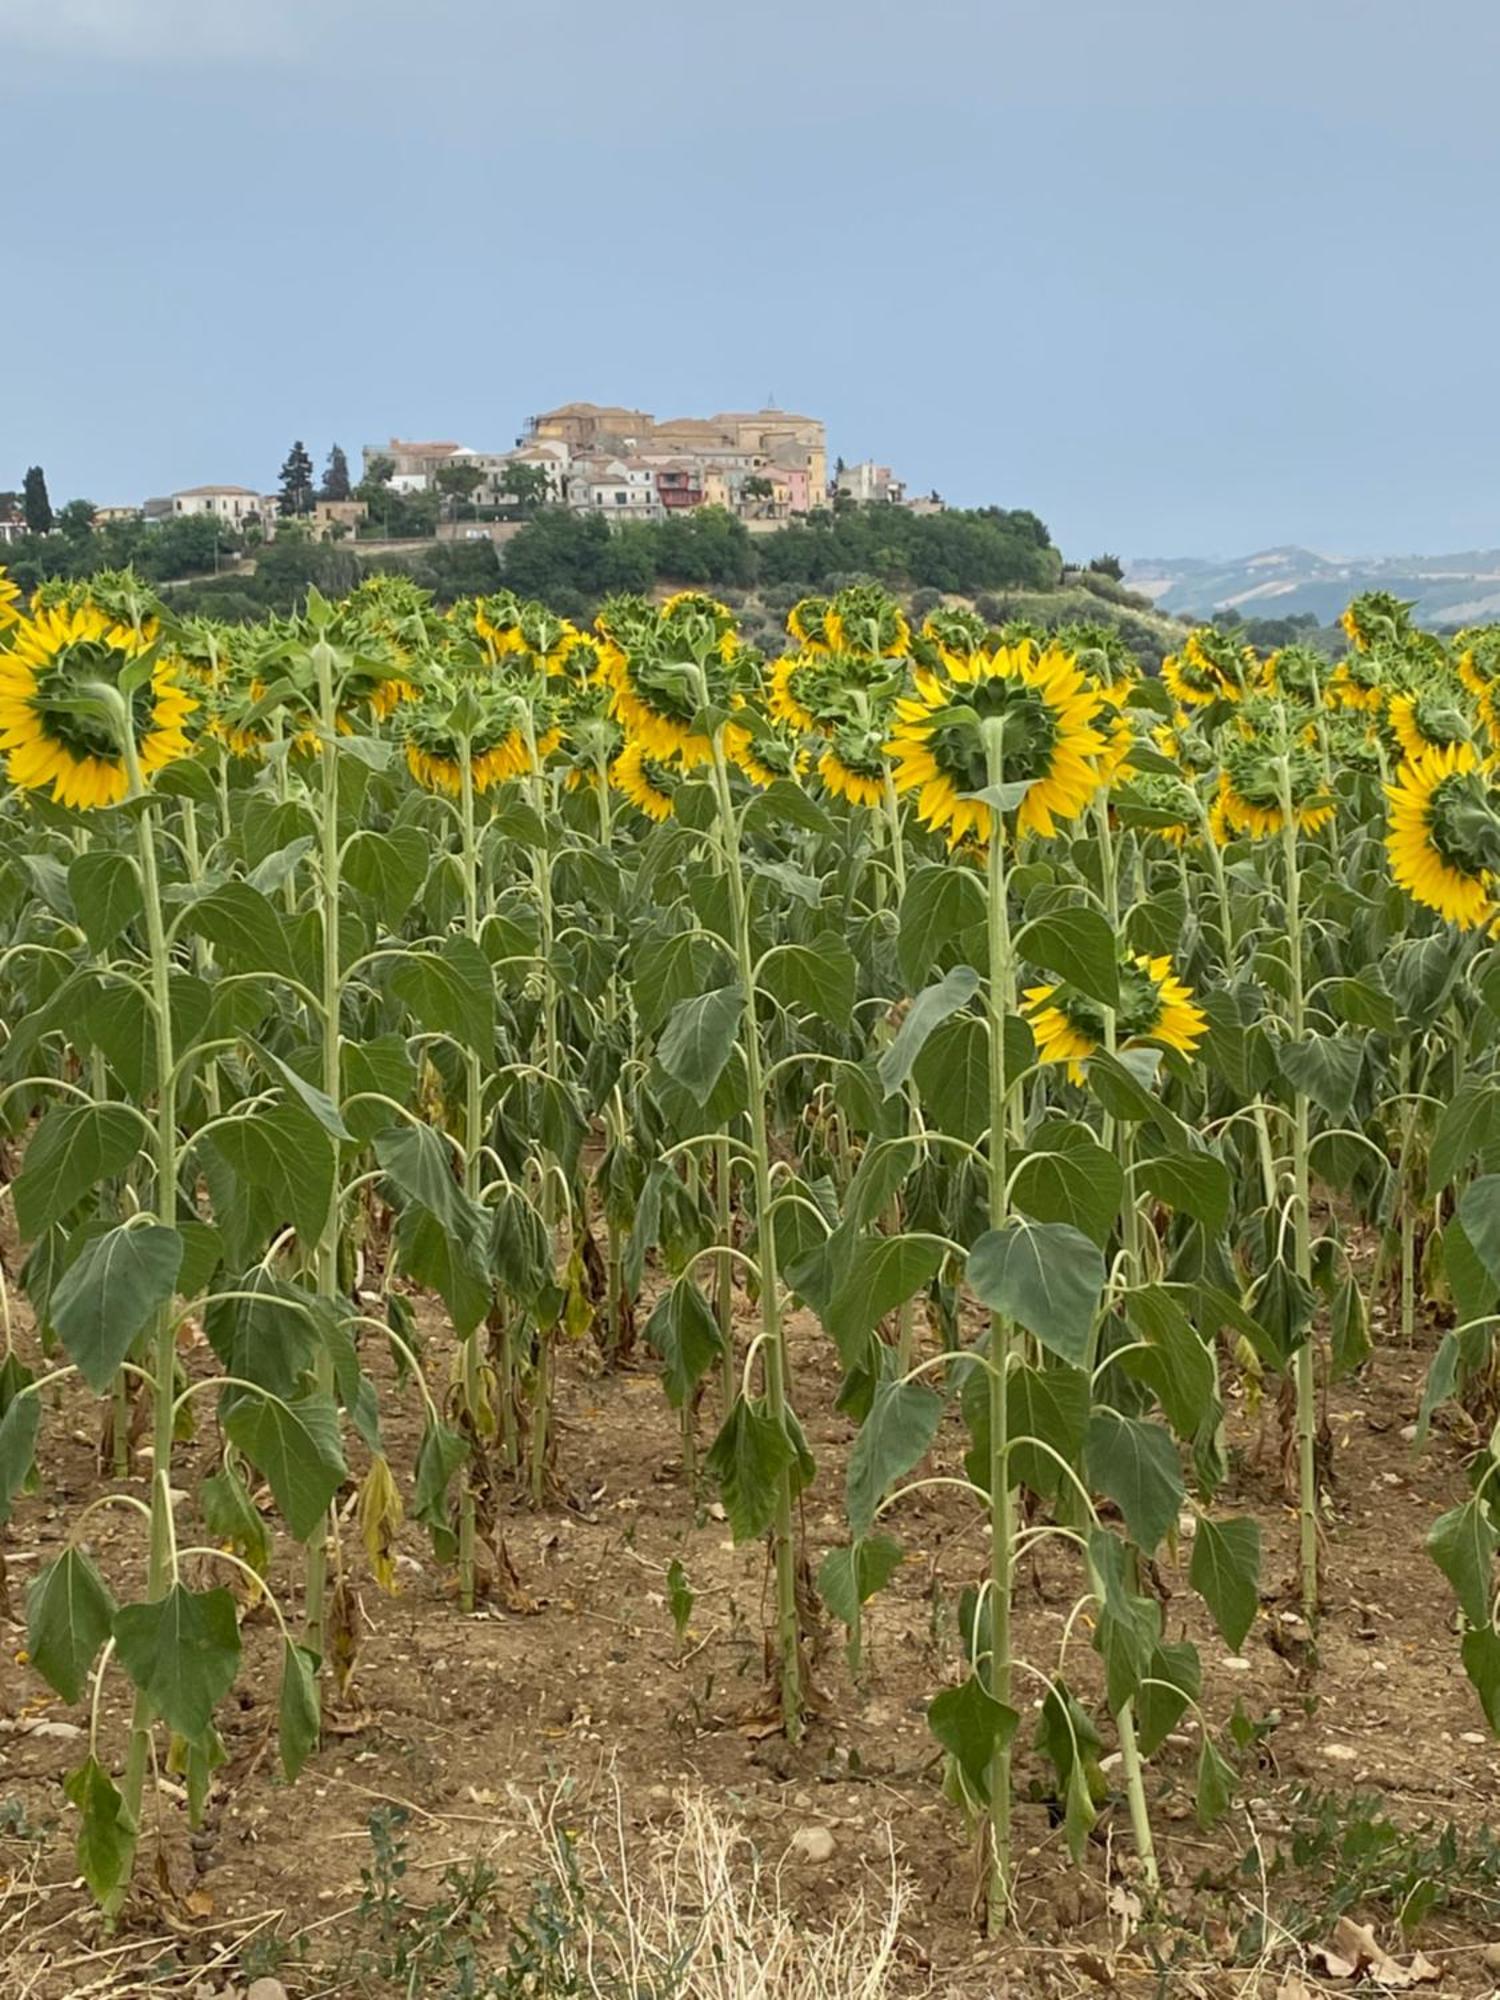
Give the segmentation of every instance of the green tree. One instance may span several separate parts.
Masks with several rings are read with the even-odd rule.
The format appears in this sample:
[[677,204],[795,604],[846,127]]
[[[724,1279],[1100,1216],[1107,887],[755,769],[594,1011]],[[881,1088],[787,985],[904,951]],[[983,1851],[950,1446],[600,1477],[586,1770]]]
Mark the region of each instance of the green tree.
[[532,514],[547,501],[549,494],[549,482],[546,467],[522,462],[514,462],[507,465],[500,482],[501,489],[515,501],[523,515]]
[[476,489],[484,482],[485,474],[480,468],[466,464],[449,464],[438,468],[434,476],[436,487],[451,512],[456,513],[461,504],[471,500]]
[[26,469],[23,484],[22,510],[29,533],[39,536],[51,534],[54,518],[43,469],[39,464]]
[[1119,557],[1111,553],[1104,553],[1091,560],[1088,565],[1089,573],[1106,576],[1117,582],[1124,582],[1124,567]]
[[341,446],[336,442],[332,445],[328,458],[319,498],[326,502],[343,502],[349,500],[351,493],[351,484],[347,458]]
[[296,440],[281,468],[279,512],[284,516],[298,516],[310,512],[313,504],[314,480],[312,460],[301,440]]
[[96,509],[93,502],[82,498],[77,498],[66,503],[56,517],[56,526],[64,536],[73,541],[85,540],[92,536]]

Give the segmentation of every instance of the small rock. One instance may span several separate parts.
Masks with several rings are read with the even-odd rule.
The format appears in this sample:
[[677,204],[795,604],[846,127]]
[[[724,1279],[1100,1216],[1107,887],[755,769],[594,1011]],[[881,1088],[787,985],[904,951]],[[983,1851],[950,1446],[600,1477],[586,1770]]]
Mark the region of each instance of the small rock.
[[1399,1433],[1400,1438],[1406,1443],[1414,1443],[1417,1436],[1417,1425],[1413,1423],[1402,1427]]
[[1351,1763],[1356,1760],[1358,1753],[1353,1747],[1337,1743],[1330,1742],[1322,1745],[1322,1753],[1327,1760],[1344,1763]]
[[835,1850],[834,1835],[824,1826],[810,1826],[799,1829],[792,1837],[790,1847],[800,1858],[814,1865],[826,1864],[832,1857]]
[[1482,1962],[1487,1969],[1493,1971],[1500,1971],[1500,1943],[1491,1943],[1483,1948],[1481,1956]]
[[288,2000],[287,1990],[279,1980],[271,1977],[261,1977],[253,1981],[246,1994],[245,2000]]

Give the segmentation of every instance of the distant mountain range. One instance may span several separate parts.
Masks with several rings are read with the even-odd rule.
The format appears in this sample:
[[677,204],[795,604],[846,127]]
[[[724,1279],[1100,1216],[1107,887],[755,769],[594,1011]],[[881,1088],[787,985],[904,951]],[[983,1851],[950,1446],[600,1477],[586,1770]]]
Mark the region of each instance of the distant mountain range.
[[1427,557],[1343,558],[1325,556],[1297,546],[1283,546],[1231,561],[1199,558],[1137,558],[1126,562],[1126,580],[1131,588],[1151,597],[1158,611],[1206,615],[1225,608],[1236,608],[1247,618],[1314,613],[1324,625],[1332,621],[1351,597],[1375,588],[1418,603],[1420,622],[1439,627],[1500,619],[1500,550],[1471,551]]

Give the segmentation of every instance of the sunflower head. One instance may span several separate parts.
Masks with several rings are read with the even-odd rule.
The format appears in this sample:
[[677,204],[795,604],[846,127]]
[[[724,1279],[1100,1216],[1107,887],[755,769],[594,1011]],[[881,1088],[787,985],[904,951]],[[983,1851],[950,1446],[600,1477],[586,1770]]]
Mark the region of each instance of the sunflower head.
[[0,564],[0,630],[14,622],[19,615],[17,608],[21,597],[20,587],[8,576],[4,566]]
[[191,753],[185,724],[200,703],[183,688],[177,660],[160,655],[146,629],[119,621],[97,604],[61,605],[14,621],[0,641],[0,750],[7,752],[7,775],[22,789],[50,788],[55,803],[85,809],[116,805],[130,791],[130,771],[123,730],[130,730],[130,749],[145,778]]
[[[897,761],[893,775],[898,792],[917,791],[917,816],[928,826],[947,829],[950,847],[972,834],[981,844],[990,841],[994,812],[1014,812],[1017,831],[1049,837],[1080,812],[1103,781],[1095,761],[1106,750],[1105,736],[1094,726],[1104,699],[1061,647],[1024,645],[956,656],[947,676],[918,673],[915,694],[896,701],[896,722],[888,748]],[[1002,771],[1003,799],[989,798],[992,749]]]
[[832,794],[854,804],[874,810],[884,801],[889,764],[886,752],[887,722],[874,716],[866,721],[851,718],[829,729],[827,747],[820,753],[817,768],[820,779]]
[[683,776],[681,764],[671,757],[659,757],[650,752],[639,739],[628,740],[610,768],[610,780],[614,787],[650,819],[659,822],[672,815],[676,790]]
[[780,780],[798,780],[806,762],[794,735],[762,720],[756,727],[738,723],[732,724],[725,730],[725,746],[728,757],[756,787],[764,789]]
[[1336,806],[1325,785],[1322,764],[1315,748],[1315,734],[1294,718],[1290,721],[1280,705],[1256,699],[1236,712],[1236,725],[1224,745],[1219,790],[1223,820],[1230,831],[1258,840],[1281,833],[1285,825],[1288,798],[1297,829],[1311,834],[1331,821]]
[[940,670],[951,657],[965,657],[983,647],[987,631],[986,623],[976,610],[945,605],[937,608],[924,619],[919,635],[912,643],[913,657],[922,665]]
[[833,600],[824,621],[825,637],[832,650],[868,659],[900,659],[909,654],[911,636],[909,625],[896,599],[883,587],[873,584],[855,584],[840,591]]
[[489,650],[491,658],[497,660],[505,656],[524,652],[525,644],[521,631],[521,604],[512,591],[504,590],[473,601],[473,630]]
[[1263,663],[1258,676],[1259,690],[1269,696],[1305,706],[1316,706],[1322,701],[1324,686],[1332,671],[1329,661],[1317,649],[1301,644],[1290,644],[1271,651]]
[[826,620],[830,608],[828,599],[820,596],[806,596],[793,605],[786,618],[787,631],[800,647],[811,650],[827,649],[829,644],[826,629]]
[[1141,663],[1118,627],[1090,621],[1073,621],[1058,626],[1054,635],[1056,642],[1075,658],[1081,670],[1098,682],[1109,696],[1117,689],[1131,690],[1140,679]]
[[1182,779],[1160,772],[1132,773],[1128,790],[1114,795],[1113,801],[1129,824],[1173,847],[1179,847],[1197,836],[1200,821],[1198,803],[1192,788]]
[[740,647],[729,614],[712,600],[684,592],[670,615],[656,613],[648,626],[631,629],[624,640],[609,639],[603,666],[612,690],[613,712],[628,737],[639,741],[648,755],[663,760],[676,756],[690,764],[707,762],[712,754],[712,741],[701,720],[705,710],[732,711],[744,706],[746,687],[755,684],[760,655]]
[[1179,653],[1169,655],[1162,661],[1161,678],[1176,701],[1184,707],[1205,707],[1217,700],[1238,701],[1244,693],[1247,671],[1246,648],[1213,626],[1201,626],[1189,633]]
[[[429,687],[416,702],[402,709],[399,727],[409,771],[421,786],[456,798],[462,795],[466,756],[474,792],[480,794],[533,768],[525,705],[519,693],[470,677],[457,686]],[[546,754],[538,742],[538,756]]]
[[1426,751],[1405,763],[1387,789],[1390,811],[1386,844],[1394,880],[1413,898],[1461,929],[1469,929],[1494,916],[1492,901],[1500,871],[1500,800],[1489,785],[1474,746],[1466,742]]
[[[1191,1059],[1207,1029],[1207,1021],[1188,988],[1175,977],[1169,956],[1138,955],[1123,957],[1118,968],[1119,1004],[1113,1015],[1117,1048],[1151,1043],[1168,1047]],[[1068,984],[1040,984],[1024,990],[1022,1011],[1031,1026],[1040,1063],[1067,1063],[1070,1080],[1081,1083],[1086,1059],[1107,1044],[1109,1025],[1104,1008]]]
[[1379,641],[1399,642],[1411,632],[1410,614],[1414,607],[1414,601],[1404,601],[1387,592],[1375,591],[1361,594],[1353,600],[1340,615],[1339,623],[1355,652],[1366,652]]

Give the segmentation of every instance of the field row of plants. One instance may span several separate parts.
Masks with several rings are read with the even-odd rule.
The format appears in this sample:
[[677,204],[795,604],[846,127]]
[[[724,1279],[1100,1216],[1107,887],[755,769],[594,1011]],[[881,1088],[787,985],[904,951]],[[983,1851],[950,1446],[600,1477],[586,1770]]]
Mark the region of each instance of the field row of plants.
[[[654,1355],[696,1492],[719,1498],[738,1541],[768,1540],[778,1715],[794,1740],[809,1714],[804,1641],[815,1590],[860,1675],[865,1625],[900,1563],[906,1497],[941,1480],[983,1519],[985,1554],[960,1609],[964,1658],[928,1709],[951,1797],[983,1844],[993,1925],[1012,1897],[1012,1755],[1026,1714],[1079,1855],[1116,1749],[1143,1880],[1155,1882],[1149,1760],[1186,1714],[1202,1717],[1196,1803],[1208,1823],[1234,1794],[1237,1741],[1208,1725],[1199,1653],[1167,1629],[1153,1558],[1190,1537],[1190,1583],[1231,1650],[1251,1631],[1261,1591],[1258,1523],[1224,1508],[1226,1399],[1282,1399],[1296,1476],[1302,1612],[1317,1626],[1326,1388],[1367,1358],[1372,1297],[1389,1293],[1393,1339],[1434,1313],[1444,1324],[1418,1427],[1449,1397],[1493,1418],[1492,1334],[1500,1290],[1500,960],[1490,934],[1500,916],[1500,630],[1426,636],[1394,599],[1357,600],[1341,662],[1293,645],[1264,658],[1208,627],[1147,677],[1108,629],[992,630],[965,609],[934,610],[919,629],[875,586],[798,604],[780,658],[762,657],[710,597],[612,598],[587,631],[504,594],[435,612],[423,591],[390,577],[256,628],[173,620],[129,572],[21,595],[0,576],[0,1109],[19,1262],[0,1301],[0,1523],[55,1448],[49,1416],[71,1377],[97,1397],[108,1478],[28,1592],[30,1666],[91,1716],[87,1753],[69,1777],[83,1874],[110,1911],[128,1892],[151,1768],[179,1773],[196,1810],[223,1755],[214,1715],[238,1677],[244,1607],[264,1603],[281,1631],[280,1757],[294,1780],[353,1655],[352,1564],[393,1589],[396,1530],[415,1518],[468,1611],[494,1583],[502,1509],[556,1498],[555,1379],[564,1348],[591,1340],[607,1367]],[[1500,1728],[1494,1446],[1427,1544],[1458,1598],[1463,1667]],[[786,1322],[807,1311],[836,1349],[854,1438],[845,1483],[846,1539],[806,1548],[799,1499],[817,1479]],[[1021,1658],[1011,1638],[1016,1567],[1045,1544],[1068,1564],[1077,1596],[1057,1657]],[[102,1509],[137,1517],[137,1583],[120,1603],[89,1552]],[[389,1462],[373,1373],[424,1415],[415,1463]],[[127,1755],[108,1769],[97,1742],[101,1686],[116,1674],[134,1691]],[[969,1435],[961,1473],[927,1469],[942,1419],[956,1411]],[[183,1493],[181,1455],[208,1436],[214,1470]]]

